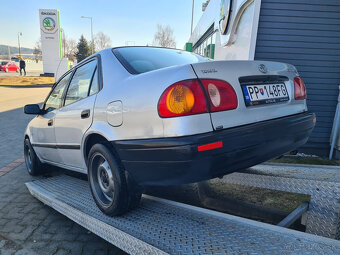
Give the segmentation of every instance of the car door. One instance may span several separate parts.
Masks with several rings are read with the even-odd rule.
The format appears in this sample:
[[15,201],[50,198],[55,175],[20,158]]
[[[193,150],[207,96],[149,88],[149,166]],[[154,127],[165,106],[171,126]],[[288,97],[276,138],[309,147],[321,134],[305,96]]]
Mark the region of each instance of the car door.
[[84,133],[92,125],[93,109],[97,93],[99,90],[98,63],[96,57],[90,61],[82,65],[76,69],[68,87],[67,91],[65,95],[64,106],[60,108],[56,117],[55,118],[55,131],[58,151],[65,165],[81,172],[86,172],[86,167],[81,150],[81,145]]
[[36,117],[31,123],[31,135],[32,133],[31,142],[35,151],[42,160],[55,163],[61,163],[61,158],[57,149],[56,145],[55,128],[54,124],[56,115],[61,105],[64,92],[68,84],[72,72],[70,72],[60,80],[54,87],[47,98],[43,107],[45,113]]
[[15,64],[12,62],[9,64],[9,71],[16,71],[16,69],[17,69]]
[[19,67],[17,66],[15,62],[13,62],[13,67],[14,71],[18,71]]

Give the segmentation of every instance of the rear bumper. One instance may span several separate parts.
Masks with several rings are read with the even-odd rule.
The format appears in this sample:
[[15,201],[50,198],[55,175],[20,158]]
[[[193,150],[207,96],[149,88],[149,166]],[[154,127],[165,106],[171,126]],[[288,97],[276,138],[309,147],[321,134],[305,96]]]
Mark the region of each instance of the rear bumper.
[[[166,138],[132,140],[116,141],[112,142],[118,153],[125,168],[134,179],[138,183],[142,185],[172,185],[196,182],[213,178],[243,169],[260,163],[295,149],[306,143],[310,134],[313,129],[315,114],[306,112],[299,114],[242,126],[228,129],[190,136]],[[222,141],[224,147],[211,150],[203,151],[198,152],[198,146],[217,142]]]

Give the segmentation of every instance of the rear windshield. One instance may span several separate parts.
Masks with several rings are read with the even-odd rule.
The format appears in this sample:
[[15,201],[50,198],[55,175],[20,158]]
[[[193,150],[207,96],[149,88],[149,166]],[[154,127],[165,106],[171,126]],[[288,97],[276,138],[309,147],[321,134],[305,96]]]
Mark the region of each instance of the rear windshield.
[[208,59],[192,53],[185,51],[180,50],[163,48],[141,47],[126,47],[124,48],[119,48],[113,49],[113,52],[118,59],[122,64],[130,73],[134,74],[138,74],[154,70],[177,65],[189,64],[208,61]]

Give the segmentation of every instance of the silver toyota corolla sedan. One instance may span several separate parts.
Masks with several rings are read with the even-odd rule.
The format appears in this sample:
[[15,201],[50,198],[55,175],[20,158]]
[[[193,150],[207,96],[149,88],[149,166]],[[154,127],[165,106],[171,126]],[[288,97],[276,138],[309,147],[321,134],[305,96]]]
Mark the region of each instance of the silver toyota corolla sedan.
[[195,54],[179,50],[149,47],[121,47],[101,51],[89,57],[67,72],[56,82],[41,108],[37,105],[25,105],[25,113],[38,115],[28,124],[25,134],[24,150],[27,169],[30,174],[35,175],[45,172],[47,164],[54,165],[87,174],[92,194],[97,205],[107,215],[119,215],[138,205],[144,185],[171,185],[196,182],[217,177],[252,166],[297,148],[306,142],[314,126],[316,120],[314,114],[307,111],[306,100],[306,89],[294,66],[282,63],[259,61],[212,61]]

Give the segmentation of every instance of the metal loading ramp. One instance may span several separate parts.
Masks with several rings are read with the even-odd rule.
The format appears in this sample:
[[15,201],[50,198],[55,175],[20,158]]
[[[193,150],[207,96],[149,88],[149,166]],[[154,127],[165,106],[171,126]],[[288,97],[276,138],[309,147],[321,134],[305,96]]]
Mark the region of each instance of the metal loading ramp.
[[58,176],[25,183],[31,194],[46,204],[114,245],[131,254],[340,254],[340,241],[335,240],[283,228],[226,214],[171,201],[148,196],[143,196],[141,204],[139,208],[119,217],[109,217],[105,215],[98,209],[93,200],[87,182],[69,176],[61,175]]

